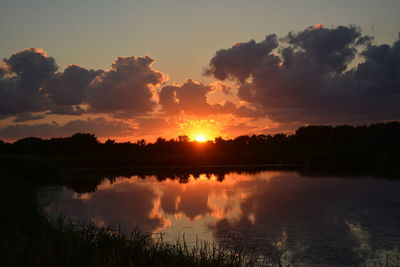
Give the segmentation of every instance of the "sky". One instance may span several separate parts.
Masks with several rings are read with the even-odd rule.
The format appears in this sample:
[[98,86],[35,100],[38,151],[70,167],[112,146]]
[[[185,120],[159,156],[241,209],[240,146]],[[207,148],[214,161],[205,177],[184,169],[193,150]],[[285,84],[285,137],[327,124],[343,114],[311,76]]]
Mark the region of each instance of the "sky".
[[400,89],[399,36],[400,28],[400,1],[346,0],[249,1],[229,0],[198,1],[190,0],[107,1],[99,0],[34,0],[2,0],[0,6],[0,32],[1,36],[0,57],[4,59],[0,69],[0,139],[13,140],[28,136],[48,137],[69,135],[77,131],[91,131],[102,139],[111,138],[125,141],[143,138],[153,140],[158,136],[170,138],[185,134],[194,139],[199,134],[211,139],[217,136],[228,137],[244,134],[290,132],[303,125],[314,124],[358,124],[399,119]]

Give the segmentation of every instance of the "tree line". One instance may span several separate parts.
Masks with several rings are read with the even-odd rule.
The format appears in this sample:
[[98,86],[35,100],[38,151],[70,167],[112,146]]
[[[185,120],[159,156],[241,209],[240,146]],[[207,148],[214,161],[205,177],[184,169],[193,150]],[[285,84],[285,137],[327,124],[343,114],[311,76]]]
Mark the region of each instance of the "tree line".
[[42,177],[53,177],[55,173],[62,169],[122,167],[135,167],[143,168],[161,166],[170,168],[184,166],[190,167],[197,166],[220,166],[263,165],[308,166],[337,169],[337,166],[343,166],[339,169],[361,170],[370,172],[379,170],[380,174],[383,170],[396,173],[400,163],[400,122],[387,122],[361,126],[309,126],[301,127],[292,134],[258,135],[245,135],[230,139],[216,138],[212,141],[201,143],[189,140],[188,136],[180,136],[175,139],[168,140],[161,137],[154,142],[147,142],[143,139],[135,142],[118,142],[110,139],[101,143],[95,135],[88,133],[78,133],[68,137],[60,138],[42,139],[34,137],[23,138],[13,143],[0,142],[0,168],[28,175],[34,173]]
[[155,142],[148,142],[143,139],[133,142],[119,142],[109,139],[102,144],[94,134],[86,133],[77,133],[69,137],[45,139],[34,137],[29,137],[21,139],[13,143],[7,143],[0,140],[0,152],[5,153],[70,153],[74,154],[107,153],[127,153],[150,152],[155,153],[179,151],[186,152],[194,150],[198,150],[201,145],[203,150],[217,148],[231,150],[253,149],[257,150],[261,148],[282,148],[293,146],[336,146],[373,145],[396,145],[400,144],[400,122],[386,122],[360,126],[341,125],[339,126],[307,126],[298,128],[294,134],[289,135],[283,134],[267,135],[263,134],[253,135],[244,135],[229,139],[225,139],[218,137],[211,141],[200,144],[195,141],[190,141],[187,136],[179,136],[175,139],[168,140],[160,136]]

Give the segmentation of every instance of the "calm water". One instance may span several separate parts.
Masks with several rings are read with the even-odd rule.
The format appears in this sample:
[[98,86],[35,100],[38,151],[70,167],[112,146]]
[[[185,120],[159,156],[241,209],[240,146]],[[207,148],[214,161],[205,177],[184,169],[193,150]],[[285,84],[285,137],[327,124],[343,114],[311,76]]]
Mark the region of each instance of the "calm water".
[[64,187],[43,187],[38,193],[41,200],[45,202],[50,213],[60,213],[74,221],[90,221],[101,226],[121,227],[127,231],[137,226],[155,233],[163,232],[167,240],[174,241],[184,234],[187,242],[194,243],[197,237],[203,240],[218,242],[228,230],[242,239],[244,245],[255,245],[261,250],[272,244],[285,250],[287,255],[294,256],[309,264],[327,264],[331,266],[346,266],[369,261],[399,253],[400,243],[400,182],[366,177],[308,177],[293,171],[274,171],[213,173],[208,170],[207,174],[198,172],[194,175],[135,175],[128,177],[122,176],[95,180],[89,179],[82,185],[70,184]]

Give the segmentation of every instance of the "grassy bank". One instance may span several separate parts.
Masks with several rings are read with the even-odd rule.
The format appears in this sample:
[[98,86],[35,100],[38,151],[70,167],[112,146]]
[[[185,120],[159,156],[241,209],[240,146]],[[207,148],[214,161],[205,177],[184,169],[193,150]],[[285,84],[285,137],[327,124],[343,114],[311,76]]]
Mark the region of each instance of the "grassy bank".
[[223,245],[218,246],[213,244],[199,242],[194,248],[190,248],[182,241],[172,244],[165,243],[161,238],[157,238],[137,230],[129,235],[122,234],[121,232],[92,225],[74,225],[59,218],[52,219],[45,215],[35,198],[33,187],[28,183],[15,178],[1,171],[0,185],[2,189],[0,196],[3,205],[0,215],[0,266],[281,266],[282,254],[275,250],[271,250],[262,260],[258,259],[249,251],[244,250],[234,242],[228,241]]

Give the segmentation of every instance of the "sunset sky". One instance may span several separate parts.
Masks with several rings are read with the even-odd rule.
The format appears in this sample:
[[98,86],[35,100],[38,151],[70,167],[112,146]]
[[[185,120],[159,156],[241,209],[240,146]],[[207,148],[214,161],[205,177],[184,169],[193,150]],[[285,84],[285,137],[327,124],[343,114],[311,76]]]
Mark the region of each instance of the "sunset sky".
[[400,0],[336,0],[305,0],[289,1],[253,0],[249,1],[229,0],[171,0],[125,1],[85,0],[2,0],[0,6],[0,31],[1,37],[0,60],[0,139],[10,141],[30,136],[46,138],[70,135],[77,132],[92,132],[102,140],[110,138],[120,141],[135,141],[142,138],[153,142],[157,137],[174,138],[180,135],[187,135],[194,140],[200,135],[209,140],[219,136],[226,138],[244,134],[289,133],[301,125],[316,124],[361,124],[400,119]]

